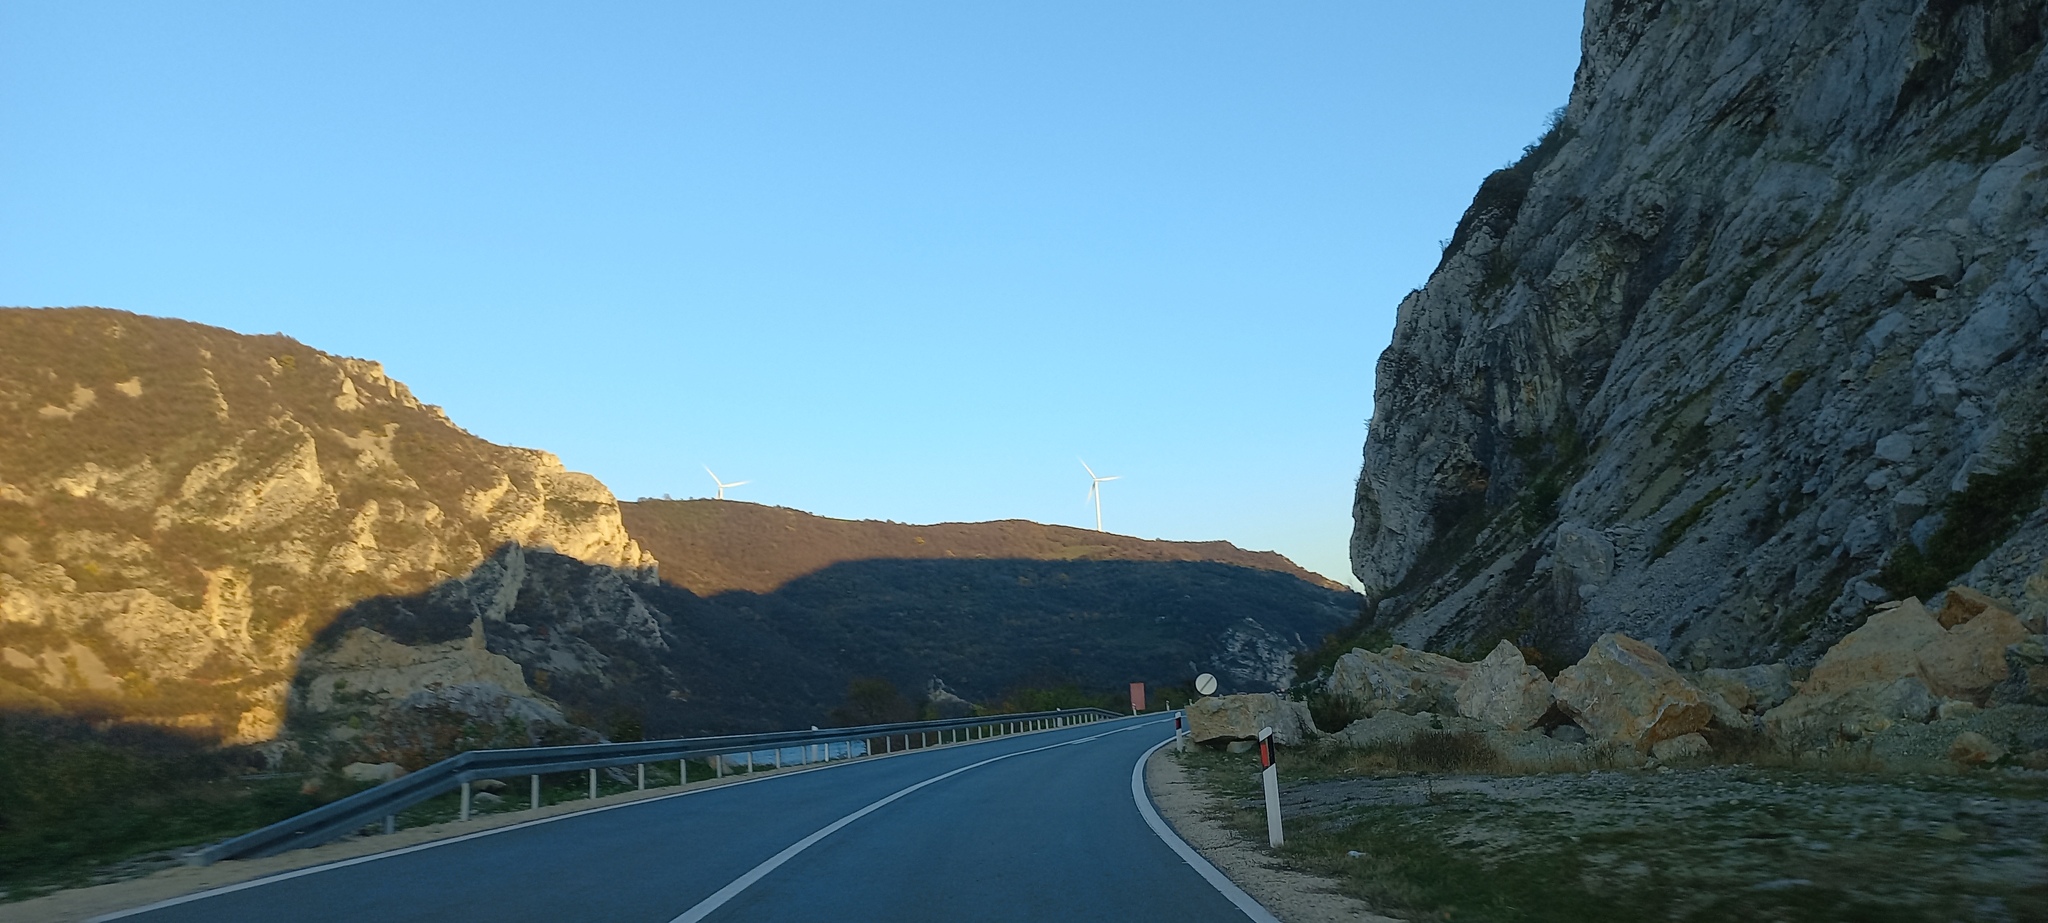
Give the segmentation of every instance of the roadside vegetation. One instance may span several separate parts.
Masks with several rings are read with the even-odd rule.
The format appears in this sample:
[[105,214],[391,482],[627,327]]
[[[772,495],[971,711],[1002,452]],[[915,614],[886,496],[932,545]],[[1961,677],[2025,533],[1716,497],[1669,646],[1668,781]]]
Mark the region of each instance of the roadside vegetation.
[[122,725],[101,729],[83,721],[30,714],[0,713],[0,901],[18,900],[59,888],[80,886],[129,875],[122,866],[168,864],[176,851],[272,823],[348,792],[329,788],[316,795],[303,792],[304,774],[246,774],[261,758],[246,749],[214,749],[162,729]]
[[[2048,920],[2048,779],[2038,774],[1982,773],[1946,776],[1884,776],[1741,767],[1509,776],[1487,772],[1487,751],[1452,733],[1417,740],[1403,753],[1311,748],[1287,751],[1280,757],[1288,839],[1279,856],[1383,911],[1413,919],[1464,921],[1875,921]],[[1254,755],[1195,750],[1178,757],[1195,783],[1222,800],[1221,819],[1255,843],[1264,842],[1264,818]]]

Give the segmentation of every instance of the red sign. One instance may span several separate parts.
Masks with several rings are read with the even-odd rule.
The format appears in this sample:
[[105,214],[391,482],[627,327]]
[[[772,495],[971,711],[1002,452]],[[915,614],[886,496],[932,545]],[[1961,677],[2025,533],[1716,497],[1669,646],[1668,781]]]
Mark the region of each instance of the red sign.
[[1141,682],[1134,682],[1129,685],[1131,703],[1134,712],[1141,712],[1145,710],[1145,684]]

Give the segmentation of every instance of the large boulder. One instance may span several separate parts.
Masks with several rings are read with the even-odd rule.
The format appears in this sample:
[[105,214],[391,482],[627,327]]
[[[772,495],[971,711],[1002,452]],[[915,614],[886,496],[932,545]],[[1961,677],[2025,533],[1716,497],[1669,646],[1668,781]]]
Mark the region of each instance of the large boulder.
[[1457,714],[1457,690],[1469,677],[1472,665],[1443,656],[1396,645],[1377,653],[1357,648],[1339,658],[1333,668],[1326,691],[1347,703],[1355,715],[1369,716],[1383,712]]
[[1256,739],[1262,728],[1273,727],[1275,739],[1284,746],[1296,746],[1317,734],[1305,703],[1287,699],[1273,693],[1202,697],[1186,707],[1190,735],[1195,742],[1207,744]]
[[1923,723],[1934,717],[1941,703],[1919,677],[1909,676],[1886,682],[1872,682],[1826,692],[1810,694],[1803,692],[1763,715],[1765,731],[1778,740],[1800,747],[1822,745],[1836,738],[1858,739],[1881,732],[1901,722]]
[[1552,684],[1539,669],[1527,664],[1519,649],[1504,639],[1484,659],[1473,665],[1467,678],[1455,694],[1459,714],[1485,722],[1497,728],[1520,731],[1532,727],[1552,706]]
[[1701,692],[1712,711],[1714,722],[1729,729],[1748,729],[1753,727],[1755,717],[1789,699],[1794,693],[1789,667],[1781,662],[1737,668],[1710,668],[1687,677]]
[[2009,671],[2006,656],[2007,648],[2025,639],[2029,633],[2015,616],[2002,608],[1986,608],[1967,621],[1946,631],[1941,639],[1919,652],[1920,672],[1932,691],[1945,697],[1983,703],[1987,701],[1993,689],[2007,678]]
[[1821,695],[1844,691],[1871,683],[1886,684],[1903,677],[1920,676],[1920,652],[1939,643],[1946,637],[1943,630],[1916,597],[1879,610],[1825,653],[1798,692],[1803,696]]
[[1673,669],[1663,655],[1643,642],[1615,632],[1601,636],[1581,661],[1561,672],[1552,686],[1557,704],[1597,741],[1623,743],[1645,751],[1659,742],[1698,731],[1708,724],[1713,712],[1698,689]]

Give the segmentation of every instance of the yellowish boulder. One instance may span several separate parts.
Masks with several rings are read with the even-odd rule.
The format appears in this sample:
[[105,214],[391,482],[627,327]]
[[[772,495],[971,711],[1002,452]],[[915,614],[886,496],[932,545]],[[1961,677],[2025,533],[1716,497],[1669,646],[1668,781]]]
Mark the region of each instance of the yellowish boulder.
[[1966,622],[1946,631],[1942,637],[1919,652],[1920,672],[1932,691],[1942,696],[1982,703],[1987,699],[1992,689],[2007,678],[2009,672],[2005,649],[2027,638],[2028,632],[2016,617],[2003,609],[1987,608]]
[[2011,610],[2009,606],[1970,587],[1956,586],[1947,590],[1944,605],[1935,615],[1936,620],[1945,630],[1970,621],[1988,609]]
[[1967,766],[1989,765],[1997,762],[2007,756],[2007,750],[1982,734],[1974,731],[1965,731],[1957,736],[1950,745],[1949,756],[1952,761]]
[[1903,677],[1920,675],[1920,652],[1941,642],[1946,634],[1917,598],[1909,598],[1898,605],[1878,611],[1826,652],[1800,690],[1800,694],[1810,696],[1842,691],[1871,683],[1888,683]]
[[1580,662],[1562,671],[1552,685],[1556,703],[1597,741],[1627,743],[1639,750],[1647,750],[1659,742],[1696,732],[1708,724],[1712,711],[1698,689],[1675,671],[1661,653],[1647,644],[1619,633],[1610,633],[1600,637]]

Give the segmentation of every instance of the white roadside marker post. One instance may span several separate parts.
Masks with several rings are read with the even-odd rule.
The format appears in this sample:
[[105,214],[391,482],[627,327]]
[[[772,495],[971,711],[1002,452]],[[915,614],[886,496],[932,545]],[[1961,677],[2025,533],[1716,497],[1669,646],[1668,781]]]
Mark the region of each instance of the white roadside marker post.
[[1276,849],[1284,844],[1277,777],[1276,745],[1273,739],[1273,729],[1267,726],[1259,732],[1258,743],[1270,845]]
[[1184,752],[1184,743],[1183,712],[1176,712],[1175,717],[1175,731],[1174,742],[1176,752]]

